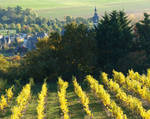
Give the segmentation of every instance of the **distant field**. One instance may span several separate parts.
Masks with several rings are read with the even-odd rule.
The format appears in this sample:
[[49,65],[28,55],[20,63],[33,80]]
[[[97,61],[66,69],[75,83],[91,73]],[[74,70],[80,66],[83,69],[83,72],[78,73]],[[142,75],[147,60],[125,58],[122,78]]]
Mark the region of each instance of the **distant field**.
[[98,10],[99,14],[103,14],[106,11],[117,9],[124,9],[126,12],[131,13],[140,13],[146,11],[150,11],[150,6],[149,8],[150,1],[148,0],[0,0],[0,7],[14,7],[18,5],[23,7],[24,8],[31,8],[35,10],[39,13],[40,16],[44,16],[54,18],[63,18],[66,16],[77,16],[88,17],[93,15],[93,10],[95,6],[99,9]]

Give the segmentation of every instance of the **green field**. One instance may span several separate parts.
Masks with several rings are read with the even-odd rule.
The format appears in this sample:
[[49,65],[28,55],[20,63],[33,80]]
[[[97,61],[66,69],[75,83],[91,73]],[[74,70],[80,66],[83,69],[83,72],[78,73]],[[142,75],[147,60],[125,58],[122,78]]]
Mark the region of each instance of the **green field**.
[[66,16],[75,16],[89,17],[93,15],[93,10],[95,6],[97,6],[99,14],[103,14],[106,11],[117,9],[123,9],[127,12],[132,13],[137,13],[150,10],[149,3],[150,5],[150,1],[148,0],[0,0],[0,7],[14,7],[17,5],[21,6],[24,8],[31,8],[35,10],[39,13],[40,16],[44,16],[54,18],[63,18]]

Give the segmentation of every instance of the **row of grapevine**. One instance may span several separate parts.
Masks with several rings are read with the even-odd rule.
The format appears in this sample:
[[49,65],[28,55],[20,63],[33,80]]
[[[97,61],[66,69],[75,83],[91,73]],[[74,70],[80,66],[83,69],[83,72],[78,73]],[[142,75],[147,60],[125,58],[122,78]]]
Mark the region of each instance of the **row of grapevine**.
[[[121,85],[123,85],[127,90],[132,91],[138,94],[143,98],[141,99],[144,99],[150,102],[150,91],[148,87],[147,89],[147,87],[142,85],[139,81],[130,79],[128,76],[126,78],[123,73],[115,71],[113,71],[113,76],[114,78],[113,79]],[[130,77],[132,78],[131,75]]]
[[64,119],[69,119],[70,118],[69,115],[68,103],[66,97],[66,90],[68,87],[68,82],[63,81],[60,77],[58,80],[58,84],[59,88],[58,95],[59,99],[60,107],[63,113]]
[[5,108],[8,107],[9,103],[13,97],[13,90],[12,92],[13,87],[12,87],[7,90],[6,88],[6,97],[5,95],[1,95],[0,106],[0,110],[3,111],[4,111]]
[[143,74],[141,75],[137,72],[132,71],[134,70],[129,70],[128,73],[127,77],[132,80],[136,80],[142,83],[142,85],[146,86],[146,87],[150,88],[150,69],[147,70],[147,75]]
[[23,88],[19,95],[18,96],[16,100],[17,104],[17,105],[12,108],[12,112],[11,119],[19,119],[23,116],[23,112],[24,112],[27,106],[27,104],[28,104],[31,97],[31,84],[26,84]]
[[95,80],[92,76],[88,75],[86,78],[86,79],[90,85],[90,87],[99,99],[101,100],[105,107],[107,107],[107,108],[111,113],[112,111],[112,115],[117,119],[127,119],[126,113],[125,115],[122,110],[118,105],[117,107],[117,104],[112,100],[111,99],[109,93],[107,93],[105,89],[104,90],[103,85],[100,85],[97,80]]
[[145,110],[142,105],[142,102],[135,97],[130,96],[132,95],[127,95],[120,87],[118,83],[114,82],[112,79],[109,80],[106,73],[102,73],[102,80],[103,82],[111,92],[115,93],[116,98],[121,101],[122,101],[125,106],[133,112],[135,112],[140,115],[143,119],[149,119],[150,115],[150,112]]
[[88,116],[91,118],[93,117],[93,115],[89,108],[89,99],[86,94],[82,89],[81,87],[76,80],[75,76],[73,79],[74,89],[75,92],[80,99],[84,109]]
[[42,89],[40,93],[38,95],[38,104],[37,109],[38,119],[44,119],[45,117],[45,112],[44,114],[46,101],[47,92],[48,88],[47,90],[47,83],[45,82],[42,87]]

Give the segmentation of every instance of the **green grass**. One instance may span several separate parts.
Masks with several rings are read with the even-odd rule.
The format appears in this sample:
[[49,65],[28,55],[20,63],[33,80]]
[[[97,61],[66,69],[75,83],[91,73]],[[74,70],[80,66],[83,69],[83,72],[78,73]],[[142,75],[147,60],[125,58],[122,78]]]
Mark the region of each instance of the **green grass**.
[[79,16],[88,17],[92,16],[94,11],[93,10],[95,6],[97,6],[99,14],[103,14],[106,11],[108,11],[116,9],[123,9],[127,12],[141,12],[150,10],[149,6],[150,2],[150,1],[146,0],[0,0],[0,6],[3,7],[14,7],[18,5],[23,7],[24,8],[31,8],[38,12],[40,16],[43,16],[51,18],[63,18],[66,16]]

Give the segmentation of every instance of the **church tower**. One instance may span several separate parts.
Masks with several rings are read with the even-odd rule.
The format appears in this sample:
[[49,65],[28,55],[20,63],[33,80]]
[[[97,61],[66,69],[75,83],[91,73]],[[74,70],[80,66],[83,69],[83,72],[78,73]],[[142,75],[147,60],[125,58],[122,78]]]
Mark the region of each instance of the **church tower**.
[[95,8],[95,12],[93,17],[93,21],[94,25],[96,25],[97,27],[99,20],[99,15],[98,17],[96,6]]

